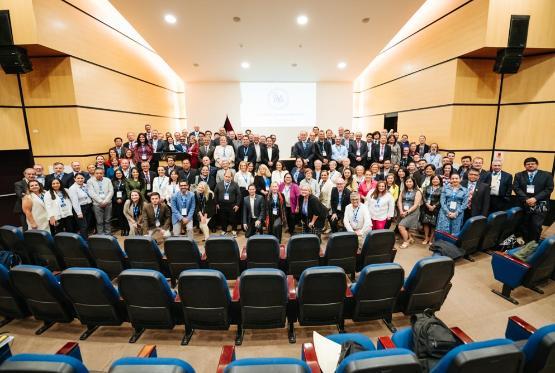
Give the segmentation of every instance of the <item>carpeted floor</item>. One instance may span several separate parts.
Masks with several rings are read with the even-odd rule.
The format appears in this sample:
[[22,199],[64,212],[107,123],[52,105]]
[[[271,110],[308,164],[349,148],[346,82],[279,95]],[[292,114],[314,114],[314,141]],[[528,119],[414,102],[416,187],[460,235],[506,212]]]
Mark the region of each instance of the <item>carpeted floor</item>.
[[[500,284],[493,279],[490,255],[479,253],[474,256],[475,262],[461,260],[457,262],[452,288],[444,305],[437,315],[450,326],[459,326],[476,341],[503,336],[508,316],[518,315],[536,327],[555,322],[555,282],[551,281],[542,287],[546,294],[541,295],[524,288],[515,289],[513,296],[521,303],[514,305],[493,294],[491,288],[500,289]],[[133,332],[129,323],[118,327],[101,327],[86,341],[79,341],[84,362],[91,371],[107,371],[113,360],[126,356],[135,356],[144,344],[156,344],[159,357],[176,357],[187,361],[199,372],[215,372],[222,345],[234,343],[235,327],[227,331],[196,331],[188,347],[179,346],[184,330],[182,324],[170,331],[146,331],[136,344],[126,343]],[[53,353],[68,341],[76,341],[85,328],[77,320],[70,324],[58,324],[40,336],[35,336],[34,331],[40,326],[40,322],[29,319],[15,321],[1,328],[0,332],[16,336],[11,349],[15,353]],[[324,335],[338,332],[334,327],[303,328],[296,325],[297,344],[288,344],[287,330],[268,330],[246,331],[243,345],[236,348],[237,358],[254,357],[300,357],[301,343],[311,341],[312,329]],[[396,262],[401,263],[407,275],[416,261],[430,254],[426,246],[415,244],[398,252]],[[346,331],[363,333],[373,338],[391,334],[380,320],[355,324],[347,320]],[[393,322],[398,328],[410,325],[409,318],[399,313],[394,315]],[[238,240],[241,248],[246,240],[242,236]]]

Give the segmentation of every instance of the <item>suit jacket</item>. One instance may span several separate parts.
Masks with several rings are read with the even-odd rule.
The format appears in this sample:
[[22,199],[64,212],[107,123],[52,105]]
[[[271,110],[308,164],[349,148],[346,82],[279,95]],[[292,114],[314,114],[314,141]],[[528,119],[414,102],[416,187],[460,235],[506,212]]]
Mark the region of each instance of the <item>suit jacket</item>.
[[[69,172],[71,173],[66,173],[62,178],[62,183],[63,187],[68,188],[72,186],[70,185],[73,185],[75,181],[74,180],[75,175],[74,172]],[[89,180],[90,175],[87,174],[89,173],[84,173],[85,177],[85,182]]]
[[[268,189],[266,186],[265,178],[263,176],[257,175],[254,178],[253,184],[255,185],[257,194],[261,194],[261,192],[262,190],[269,191],[269,187]],[[271,177],[267,178],[270,179],[270,184],[271,182]]]
[[[314,143],[314,148],[315,160],[317,159],[323,162],[325,160],[323,159],[331,160],[332,150],[332,148],[330,144],[326,141],[324,141],[322,145],[319,141]],[[325,156],[323,155],[323,151],[325,151]]]
[[261,162],[264,164],[268,165],[268,162],[272,162],[275,167],[275,163],[279,160],[279,148],[275,143],[272,147],[272,154],[271,159],[269,159],[267,146],[263,148],[261,148]]
[[[157,177],[157,174],[153,171],[149,170],[148,175],[149,173],[149,182],[147,182],[147,180],[143,171],[141,169],[140,172],[140,178],[143,182],[145,186],[146,190],[147,193],[152,191],[152,184],[154,180],[155,177]],[[149,189],[147,184],[150,184],[150,188]]]
[[[354,142],[350,142],[350,144],[348,147],[348,153],[352,164],[356,164],[357,150],[358,149],[356,141],[352,141]],[[361,140],[360,143],[360,156],[362,160],[360,161],[362,162],[367,158],[369,151],[368,145],[365,141]]]
[[313,158],[314,158],[313,143],[308,140],[306,142],[306,148],[300,140],[296,143],[295,143],[293,151],[294,155],[294,157],[299,157],[303,159],[308,159],[309,162],[312,162]]
[[237,149],[236,154],[236,159],[235,163],[237,166],[240,162],[244,160],[246,154],[247,157],[247,161],[252,163],[254,164],[256,161],[256,155],[254,146],[250,145],[246,148],[244,148],[246,147],[242,145]]
[[199,194],[195,192],[196,206],[196,213],[198,217],[198,213],[206,214],[208,218],[212,218],[216,213],[216,206],[214,194],[210,194],[208,198],[206,199],[201,199]]
[[[479,180],[477,181],[484,182],[485,182],[487,175],[488,177],[489,172],[488,172],[483,169],[480,170]],[[470,169],[464,173],[464,174],[462,178],[463,182],[465,180],[468,180],[468,173]]]
[[161,152],[166,152],[168,148],[167,145],[168,145],[166,141],[161,139],[158,139],[156,145],[156,147],[154,147],[154,144],[153,140],[150,140],[150,142],[154,152],[160,153]]
[[195,177],[195,179],[194,184],[197,185],[201,182],[203,181],[207,183],[211,190],[213,191],[216,185],[216,176],[214,176],[210,174],[208,176],[208,180],[203,179],[201,175],[199,174],[198,173]]
[[224,181],[220,181],[216,186],[214,192],[215,196],[216,204],[225,203],[231,203],[235,206],[239,206],[241,202],[242,195],[239,187],[237,183],[231,181],[228,188],[229,200],[224,200],[225,188]]
[[419,153],[420,157],[423,158],[425,154],[429,152],[430,147],[428,144],[424,144],[422,148],[421,148],[420,144],[417,144],[417,147],[416,152]]
[[372,162],[383,163],[384,160],[391,160],[391,147],[389,144],[385,144],[384,151],[383,159],[380,161],[379,156],[380,158],[380,150],[381,144],[372,147],[372,154],[371,156]]
[[179,171],[180,179],[187,181],[189,185],[194,184],[196,175],[197,175],[197,171],[195,169],[191,168],[187,171],[186,172],[183,168]]
[[332,189],[330,201],[331,206],[332,214],[334,213],[340,216],[343,216],[346,206],[350,204],[350,196],[351,192],[348,188],[344,188],[342,193],[341,208],[340,212],[337,208],[339,204],[339,192],[336,186]]
[[[153,230],[157,228],[156,225],[155,213],[154,208],[152,204],[145,204],[143,211],[143,220],[142,224],[143,228],[143,234],[146,234],[149,230]],[[159,206],[159,216],[160,228],[166,230],[170,230],[171,214],[169,207],[165,204],[161,203]]]
[[[265,222],[266,208],[265,201],[263,196],[256,194],[254,202],[254,215],[257,220],[261,222],[261,224]],[[243,209],[242,224],[248,224],[252,216],[251,208],[250,203],[250,198],[251,197],[247,196],[243,198]]]
[[[123,146],[124,148],[129,149],[130,147],[130,142],[128,141],[124,143]],[[136,148],[136,141],[134,141],[133,144],[134,145],[132,151],[134,148],[135,146]]]
[[17,197],[14,207],[13,212],[16,213],[21,213],[23,212],[22,207],[22,199],[27,192],[28,183],[27,182],[25,178],[14,183],[14,187],[15,193]]
[[[177,171],[179,174],[182,169],[182,167],[175,165],[173,165],[175,166],[171,169]],[[166,173],[166,176],[170,177],[170,173],[171,171],[169,170],[169,166],[165,166],[164,168]]]
[[[315,227],[321,228],[324,226],[325,220],[328,214],[328,209],[321,203],[317,197],[313,195],[309,195],[308,198],[307,210],[309,222],[313,216],[318,216],[318,217],[315,223]],[[298,213],[300,218],[302,219],[302,211],[304,200],[304,196],[299,196],[298,202],[297,204],[299,212]]]
[[554,189],[554,185],[553,176],[549,173],[539,169],[533,180],[532,185],[534,185],[534,193],[527,193],[527,186],[529,183],[527,170],[516,174],[514,179],[513,188],[519,200],[524,203],[526,199],[533,197],[538,201],[549,201],[550,196]]
[[[473,191],[470,209],[471,211],[471,217],[482,215],[487,217],[488,216],[490,200],[490,188],[488,184],[478,181],[477,182],[474,191]],[[468,189],[468,180],[461,182],[461,185]]]
[[[501,170],[501,174],[498,197],[503,198],[508,201],[511,195],[512,191],[513,177],[511,174]],[[491,186],[491,184],[493,173],[489,172],[484,179],[484,183],[485,183]]]
[[[292,177],[294,183],[298,185],[299,185],[301,181],[305,178],[304,171],[297,168],[298,167],[293,167],[293,168],[290,173]],[[297,180],[295,180],[295,176],[297,173],[298,171],[298,176]]]
[[119,153],[117,149],[115,146],[109,149],[109,151],[114,150],[119,158],[123,158],[127,149],[123,145],[120,149],[120,151]]
[[[51,188],[51,184],[55,177],[54,178],[54,173],[50,174],[45,177],[45,182],[44,189],[48,190]],[[61,180],[62,186],[64,185],[63,183],[64,177],[67,177],[65,171],[62,175]]]
[[214,164],[213,155],[215,148],[214,146],[210,145],[206,151],[205,146],[206,145],[203,145],[199,146],[199,152],[198,157],[201,162],[204,156],[208,156],[212,161]]

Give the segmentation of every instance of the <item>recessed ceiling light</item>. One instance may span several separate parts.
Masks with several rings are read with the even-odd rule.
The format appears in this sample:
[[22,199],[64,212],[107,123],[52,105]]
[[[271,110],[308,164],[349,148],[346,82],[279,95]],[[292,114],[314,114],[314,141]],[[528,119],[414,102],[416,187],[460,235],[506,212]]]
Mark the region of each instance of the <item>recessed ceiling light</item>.
[[244,69],[249,69],[250,67],[250,63],[246,61],[245,61],[241,63],[241,67]]
[[337,64],[337,68],[341,69],[345,69],[347,65],[347,63],[345,62],[340,62]]
[[292,63],[291,66],[293,67],[297,67],[298,66],[297,63]]
[[243,48],[244,46],[241,42],[239,45],[240,48]]
[[364,23],[368,23],[370,20],[370,18],[366,17],[362,19],[361,22]]
[[176,17],[174,15],[170,14],[166,14],[164,17],[164,19],[167,23],[171,24],[175,24],[177,21]]
[[304,46],[301,44],[299,44],[298,47],[301,48]]
[[299,15],[296,20],[299,25],[306,25],[308,22],[308,17],[305,15]]
[[235,16],[234,18],[233,16],[233,21],[236,22],[240,22],[241,20],[241,18],[237,16]]

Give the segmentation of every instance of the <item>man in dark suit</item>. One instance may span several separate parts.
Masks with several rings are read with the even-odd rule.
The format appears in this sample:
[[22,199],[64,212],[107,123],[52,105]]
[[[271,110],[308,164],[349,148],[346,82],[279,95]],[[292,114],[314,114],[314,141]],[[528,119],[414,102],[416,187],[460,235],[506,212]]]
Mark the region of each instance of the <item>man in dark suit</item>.
[[368,144],[364,141],[362,141],[362,132],[355,132],[355,140],[348,145],[346,145],[348,148],[348,152],[352,167],[355,167],[359,165],[363,165],[364,166],[369,153]]
[[127,136],[128,141],[123,144],[124,148],[134,150],[135,146],[136,146],[135,133],[133,132],[129,132],[128,131]]
[[302,158],[307,166],[311,164],[314,157],[313,147],[313,143],[307,139],[308,135],[307,131],[301,131],[299,135],[300,139],[294,146],[293,153],[295,158],[299,157]]
[[242,223],[245,231],[245,235],[247,238],[256,234],[262,234],[265,220],[265,202],[264,197],[256,193],[256,188],[252,183],[248,188],[249,195],[243,198],[243,210]]
[[386,136],[381,136],[378,144],[372,147],[372,157],[371,155],[372,162],[383,164],[384,160],[391,160],[391,145],[387,144],[387,140]]
[[330,143],[326,141],[325,137],[325,133],[322,129],[318,133],[318,141],[314,145],[314,160],[320,160],[324,166],[328,165],[331,158],[332,152],[332,148]]
[[491,165],[492,171],[485,177],[484,182],[490,185],[491,190],[490,195],[490,204],[489,213],[506,210],[508,208],[512,190],[513,176],[509,173],[502,171],[502,162],[499,160],[494,160]]
[[[330,199],[331,211],[331,215],[329,216],[329,220],[331,228],[334,233],[340,231],[340,224],[343,225],[343,221],[345,209],[350,203],[350,197],[351,191],[347,188],[345,188],[345,180],[339,177],[336,181],[336,187],[332,188]],[[342,232],[345,228],[341,228]]]
[[166,159],[167,162],[167,166],[164,167],[166,174],[166,176],[170,176],[170,173],[175,170],[176,171],[179,173],[180,173],[182,169],[183,168],[175,164],[175,157],[173,156],[168,156]]
[[276,145],[271,137],[266,138],[266,146],[262,148],[261,153],[261,162],[269,167],[270,170],[273,170],[275,168],[275,164],[279,159],[279,147]]
[[419,187],[421,186],[424,180],[422,178],[418,168],[416,166],[415,162],[412,161],[408,163],[407,170],[407,176],[411,176],[416,182]]
[[140,167],[141,165],[140,177],[144,183],[146,187],[146,194],[152,192],[152,187],[154,179],[157,175],[155,172],[150,170],[150,163],[147,161],[142,161]]
[[159,138],[159,134],[157,130],[153,130],[150,142],[154,153],[160,153],[168,151],[167,146],[167,144],[165,140]]
[[218,169],[215,167],[211,165],[211,160],[208,156],[204,156],[201,161],[202,162],[202,166],[207,166],[209,170],[210,178],[214,178],[215,180],[217,173]]
[[426,144],[426,138],[424,135],[420,135],[419,138],[419,143],[417,147],[417,151],[421,158],[423,158],[425,154],[429,152],[430,148],[430,146]]
[[114,138],[114,144],[116,145],[108,150],[114,150],[116,153],[118,158],[123,158],[125,155],[126,148],[123,145],[123,141],[121,137],[118,137]]
[[64,171],[64,167],[63,163],[59,162],[55,162],[53,165],[54,173],[50,174],[45,177],[45,183],[44,187],[47,191],[51,188],[51,184],[54,179],[59,179],[63,186],[63,178],[64,178],[66,174]]
[[[473,168],[479,171],[479,181],[484,182],[488,174],[488,172],[483,169],[484,158],[477,156],[472,160],[472,164],[471,169]],[[463,181],[468,179],[468,171],[463,175],[462,179]]]
[[239,163],[243,161],[249,162],[256,163],[256,155],[254,147],[250,143],[249,137],[245,135],[242,138],[242,145],[237,148],[236,155],[235,163],[237,167],[239,167]]
[[84,175],[85,179],[85,183],[90,177],[90,175],[86,172],[82,172],[80,162],[76,161],[72,161],[71,164],[72,172],[67,173],[63,176],[62,181],[62,185],[66,188],[67,188],[71,187],[74,183],[74,179],[76,174],[80,173]]
[[468,180],[462,181],[460,184],[468,189],[468,205],[464,212],[464,219],[465,221],[471,217],[482,215],[483,216],[487,216],[489,210],[490,196],[490,189],[489,185],[479,181],[479,170],[472,168],[468,172]]
[[152,203],[146,204],[143,213],[143,234],[153,236],[158,241],[163,237],[169,237],[171,234],[170,223],[171,225],[171,211],[167,204],[161,203],[159,192],[153,192],[150,197]]
[[18,181],[14,183],[14,189],[16,196],[16,202],[14,206],[13,212],[19,216],[21,224],[23,231],[26,231],[28,228],[25,215],[22,209],[22,199],[27,192],[29,182],[35,180],[36,176],[36,172],[34,168],[26,168],[23,173],[23,179]]
[[197,174],[196,170],[191,167],[191,164],[189,159],[184,159],[182,163],[183,167],[180,171],[180,179],[183,180],[187,181],[189,185],[193,185],[195,180],[195,177]]
[[218,183],[215,188],[214,193],[217,211],[221,225],[222,235],[226,235],[229,224],[232,226],[232,234],[235,238],[238,235],[235,229],[238,222],[236,216],[240,206],[241,200],[241,192],[238,184],[232,181],[232,173],[230,169],[224,172],[224,180]]
[[211,161],[213,164],[213,155],[215,148],[215,147],[211,145],[211,141],[210,137],[206,136],[204,138],[204,142],[203,144],[199,144],[199,160],[201,160],[202,162],[203,157],[207,156]]
[[523,236],[526,242],[533,240],[539,241],[543,223],[548,213],[550,196],[554,189],[553,175],[548,172],[538,169],[539,161],[534,157],[529,157],[524,160],[525,171],[516,174],[514,178],[513,188],[521,204],[526,212],[522,228],[523,232]]

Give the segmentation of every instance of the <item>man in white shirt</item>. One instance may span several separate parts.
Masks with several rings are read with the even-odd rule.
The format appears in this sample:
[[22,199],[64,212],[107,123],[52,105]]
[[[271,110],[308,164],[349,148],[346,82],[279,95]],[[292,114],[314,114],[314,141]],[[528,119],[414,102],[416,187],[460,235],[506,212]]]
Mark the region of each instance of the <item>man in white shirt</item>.
[[219,137],[220,144],[215,148],[214,153],[215,164],[217,168],[222,168],[222,161],[226,160],[229,161],[230,167],[234,167],[235,157],[235,152],[232,146],[227,144],[227,139],[224,135]]
[[260,141],[260,136],[257,134],[253,134],[253,145],[255,152],[256,158],[256,162],[255,160],[256,165],[260,164],[262,160],[261,158],[262,156],[262,145]]
[[342,161],[346,158],[348,158],[348,150],[346,146],[342,144],[342,138],[338,136],[335,140],[335,144],[333,145],[332,146],[332,160],[334,160],[338,163],[342,163]]
[[111,223],[110,225],[112,206],[112,199],[114,192],[112,183],[110,179],[104,177],[104,170],[97,167],[94,173],[94,177],[91,177],[87,183],[88,193],[93,202],[93,211],[96,218],[97,229],[97,233],[109,235],[111,234]]
[[369,211],[366,205],[360,203],[360,196],[357,192],[353,192],[350,196],[351,203],[346,207],[343,222],[347,231],[356,233],[359,237],[359,243],[362,244],[367,234],[372,228],[372,224]]

